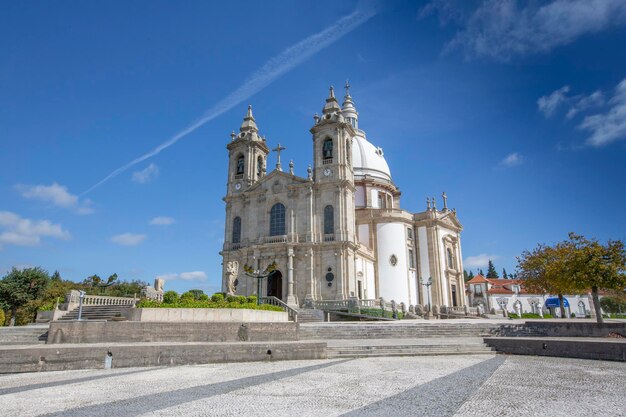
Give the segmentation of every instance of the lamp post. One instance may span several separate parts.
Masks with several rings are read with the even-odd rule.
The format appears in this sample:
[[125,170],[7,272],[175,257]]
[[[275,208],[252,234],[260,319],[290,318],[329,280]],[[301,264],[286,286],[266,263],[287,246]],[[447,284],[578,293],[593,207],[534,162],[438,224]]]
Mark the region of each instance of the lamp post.
[[428,303],[428,311],[430,314],[431,310],[430,291],[429,287],[431,286],[433,282],[432,277],[429,277],[427,281],[425,283],[422,277],[420,277],[420,284],[426,287],[426,291]]
[[260,305],[261,301],[261,284],[263,279],[268,277],[273,271],[277,269],[277,265],[275,261],[266,267],[264,271],[261,272],[259,269],[254,270],[251,266],[247,265],[248,264],[244,265],[244,271],[246,275],[257,279],[257,305]]
[[83,300],[86,293],[85,291],[81,290],[79,292],[79,306],[78,317],[78,321],[81,321],[82,319],[82,314]]

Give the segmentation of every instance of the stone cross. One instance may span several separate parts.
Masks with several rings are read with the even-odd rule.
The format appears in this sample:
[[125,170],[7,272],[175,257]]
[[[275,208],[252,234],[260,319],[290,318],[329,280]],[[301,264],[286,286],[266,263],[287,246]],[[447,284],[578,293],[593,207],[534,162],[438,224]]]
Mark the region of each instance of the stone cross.
[[346,96],[349,96],[349,89],[351,86],[349,84],[348,80],[346,80],[346,83],[344,87],[346,91]]
[[444,208],[442,209],[447,210],[447,196],[445,192],[445,190],[442,194]]
[[276,168],[278,171],[282,171],[280,157],[280,152],[286,149],[286,147],[284,147],[279,144],[278,145],[276,148],[272,149],[272,151],[277,152],[277,159]]
[[427,198],[427,209],[430,210],[431,208],[430,198],[428,196]]

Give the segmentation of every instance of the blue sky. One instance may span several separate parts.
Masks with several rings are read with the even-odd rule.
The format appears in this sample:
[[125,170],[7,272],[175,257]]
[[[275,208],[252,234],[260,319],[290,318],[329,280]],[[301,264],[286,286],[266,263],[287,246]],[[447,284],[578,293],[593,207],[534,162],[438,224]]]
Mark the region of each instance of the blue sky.
[[[77,281],[95,273],[149,281],[165,275],[168,289],[200,288],[210,293],[219,290],[227,159],[228,134],[239,127],[248,104],[252,104],[259,128],[271,145],[285,145],[284,159],[294,159],[296,173],[304,177],[311,158],[310,129],[314,112],[320,112],[330,84],[341,87],[347,78],[368,140],[383,148],[394,179],[403,193],[402,208],[412,211],[424,211],[426,197],[447,193],[465,228],[462,238],[466,269],[484,267],[488,258],[511,273],[517,254],[540,243],[554,243],[573,231],[601,239],[626,239],[624,222],[626,142],[626,3],[620,0],[559,0],[539,2],[489,1],[319,2],[83,1],[4,3],[0,7],[0,251],[0,271],[26,265],[40,266]],[[127,166],[173,138],[177,141],[157,154]]]

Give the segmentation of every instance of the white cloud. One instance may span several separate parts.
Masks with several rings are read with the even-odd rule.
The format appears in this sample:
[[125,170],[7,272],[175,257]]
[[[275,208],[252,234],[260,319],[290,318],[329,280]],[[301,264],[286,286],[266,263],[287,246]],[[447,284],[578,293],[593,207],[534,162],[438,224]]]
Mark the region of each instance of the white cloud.
[[3,211],[0,214],[0,226],[3,230],[0,234],[0,245],[5,244],[9,244],[21,246],[36,246],[40,244],[42,237],[49,237],[66,240],[70,238],[70,234],[58,224],[54,224],[47,220],[34,221],[29,219],[23,218],[15,213]]
[[594,115],[586,116],[578,128],[591,132],[586,142],[589,145],[598,147],[603,146],[616,141],[626,139],[626,78],[618,84],[612,97],[609,101],[609,108],[603,113],[599,113]]
[[499,166],[507,167],[511,167],[519,165],[523,163],[523,157],[521,154],[517,153],[512,153],[508,155],[501,161],[500,160]]
[[461,27],[453,39],[447,46],[447,50],[457,48],[463,49],[466,57],[487,57],[505,62],[514,56],[521,56],[537,53],[546,53],[557,47],[568,44],[585,35],[599,32],[626,23],[626,2],[622,0],[556,0],[545,3],[510,0],[486,0],[481,2],[478,8],[469,13],[465,12],[466,3],[461,1],[462,7],[455,7],[449,0],[434,0],[422,10],[421,17],[435,12],[439,14],[442,24],[450,20]]
[[158,176],[159,170],[157,166],[152,162],[149,166],[142,170],[134,172],[132,176],[132,181],[142,184],[149,183]]
[[150,220],[149,224],[152,225],[157,225],[161,226],[170,225],[174,223],[175,223],[175,219],[171,217],[163,216],[157,216]]
[[603,105],[605,101],[603,92],[599,90],[587,96],[581,96],[575,97],[576,101],[572,106],[568,112],[566,116],[569,120],[577,114],[582,111],[584,111],[594,107],[597,107]]
[[543,112],[545,117],[548,118],[552,116],[558,108],[567,101],[566,94],[570,91],[570,87],[566,85],[557,90],[556,90],[549,95],[540,97],[537,101],[538,109]]
[[464,260],[464,267],[469,269],[476,268],[480,268],[487,267],[489,260],[493,261],[499,258],[499,256],[491,254],[484,254],[484,253],[476,256],[472,256],[468,257]]
[[38,200],[48,202],[56,206],[69,209],[79,214],[88,214],[93,213],[92,202],[88,199],[81,199],[77,196],[70,193],[66,187],[55,182],[50,185],[30,185],[18,184],[14,187],[24,198]]
[[193,271],[189,272],[175,273],[170,273],[156,276],[159,279],[164,279],[167,281],[179,280],[186,281],[191,281],[195,280],[199,281],[203,281],[207,279],[207,274],[203,271]]
[[135,246],[141,244],[145,240],[147,236],[143,234],[125,233],[113,236],[110,240],[114,243],[125,246]]

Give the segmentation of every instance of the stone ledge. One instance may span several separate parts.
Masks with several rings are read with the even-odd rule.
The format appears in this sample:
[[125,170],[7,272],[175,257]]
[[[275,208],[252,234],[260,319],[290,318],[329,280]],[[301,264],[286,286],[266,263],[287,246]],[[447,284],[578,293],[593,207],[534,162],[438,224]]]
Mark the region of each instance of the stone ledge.
[[167,366],[233,362],[327,359],[326,343],[316,342],[283,342],[249,343],[179,343],[87,344],[5,347],[0,348],[0,373],[11,373],[89,369],[104,369],[105,361],[110,351],[112,368],[156,366]]
[[51,323],[48,336],[48,344],[84,343],[177,342],[229,342],[292,341],[297,340],[296,324],[291,322],[275,323],[267,323],[255,322],[249,323],[231,322],[152,322],[118,321],[103,321],[92,320],[88,321],[57,321]]
[[547,356],[571,358],[605,360],[626,362],[626,339],[588,338],[569,338],[559,337],[555,338],[541,337],[488,337],[483,340],[488,346],[493,347],[496,351],[509,354]]

